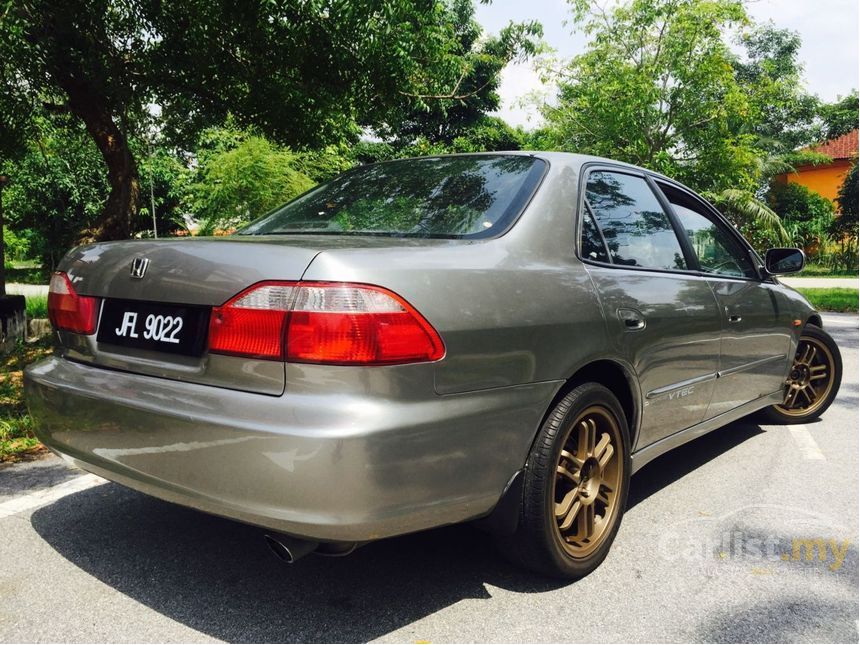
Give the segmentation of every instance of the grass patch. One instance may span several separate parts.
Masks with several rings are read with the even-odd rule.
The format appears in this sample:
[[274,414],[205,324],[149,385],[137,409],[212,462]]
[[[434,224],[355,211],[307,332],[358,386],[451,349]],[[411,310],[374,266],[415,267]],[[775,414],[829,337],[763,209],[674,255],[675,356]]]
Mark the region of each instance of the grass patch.
[[858,290],[847,288],[798,288],[797,291],[804,295],[815,308],[822,311],[839,312],[858,312]]
[[797,274],[797,277],[849,277],[858,278],[858,272],[856,271],[835,270],[827,266],[814,264],[807,264],[801,272]]
[[23,367],[50,354],[51,350],[51,339],[43,339],[33,344],[19,343],[14,352],[2,358],[2,369],[0,369],[0,462],[17,460],[24,454],[41,447],[32,432],[32,422],[23,400]]
[[28,295],[26,298],[26,310],[28,319],[44,318],[48,318],[47,303],[47,295]]

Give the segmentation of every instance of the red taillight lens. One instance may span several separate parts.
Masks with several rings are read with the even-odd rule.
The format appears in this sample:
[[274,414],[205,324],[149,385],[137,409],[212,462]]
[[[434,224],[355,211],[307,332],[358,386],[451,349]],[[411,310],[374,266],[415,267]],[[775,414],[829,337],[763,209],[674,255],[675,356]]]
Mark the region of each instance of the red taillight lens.
[[48,301],[48,311],[50,320],[55,329],[90,335],[95,332],[97,322],[98,306],[98,299],[93,297],[77,295],[67,275],[62,272],[57,272],[52,275],[49,288]]
[[214,308],[210,322],[209,345],[212,352],[300,362],[354,365],[395,364],[439,360],[444,354],[444,347],[438,334],[424,318],[399,296],[380,287],[341,283],[263,283],[241,293],[223,306]]

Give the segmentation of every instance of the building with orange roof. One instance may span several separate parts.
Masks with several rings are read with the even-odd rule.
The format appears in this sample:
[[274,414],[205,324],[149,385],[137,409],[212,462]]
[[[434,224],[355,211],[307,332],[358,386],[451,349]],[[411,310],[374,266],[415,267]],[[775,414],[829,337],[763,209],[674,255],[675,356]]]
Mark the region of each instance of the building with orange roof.
[[[845,177],[858,156],[858,128],[838,137],[829,140],[819,145],[808,148],[806,150],[826,155],[832,159],[832,163],[813,165],[802,165],[797,167],[795,172],[783,174],[776,177],[778,183],[794,183],[799,184],[831,200],[835,200]],[[838,208],[839,203],[833,203]]]

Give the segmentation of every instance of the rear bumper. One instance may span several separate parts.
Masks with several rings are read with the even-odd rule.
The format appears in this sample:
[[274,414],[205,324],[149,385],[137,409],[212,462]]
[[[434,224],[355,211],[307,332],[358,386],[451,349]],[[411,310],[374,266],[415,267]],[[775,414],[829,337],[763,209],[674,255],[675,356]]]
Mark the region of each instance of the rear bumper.
[[381,396],[296,392],[274,397],[103,369],[53,356],[25,370],[26,397],[39,437],[47,446],[82,468],[148,494],[200,510],[303,537],[329,541],[365,541],[480,517],[492,510],[512,475],[521,468],[545,409],[561,382],[547,382],[444,396],[428,393],[426,399],[395,400]]

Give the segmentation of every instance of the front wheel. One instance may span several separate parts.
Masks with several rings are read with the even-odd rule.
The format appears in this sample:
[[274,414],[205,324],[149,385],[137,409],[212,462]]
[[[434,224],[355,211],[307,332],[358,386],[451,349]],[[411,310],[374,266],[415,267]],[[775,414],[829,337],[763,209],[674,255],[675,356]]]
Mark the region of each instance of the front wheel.
[[833,338],[822,329],[809,323],[804,329],[800,338],[790,373],[786,381],[783,402],[765,409],[762,413],[765,421],[776,424],[802,424],[821,416],[830,406],[838,393],[842,376],[842,363],[840,351]]
[[575,388],[559,401],[546,420],[529,455],[524,474],[524,488],[518,528],[514,536],[499,537],[500,549],[513,561],[534,571],[555,577],[579,578],[593,571],[605,558],[619,528],[627,498],[631,470],[628,427],[622,408],[610,390],[598,383],[585,383]]

